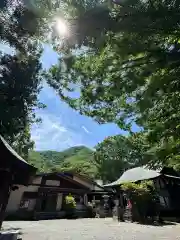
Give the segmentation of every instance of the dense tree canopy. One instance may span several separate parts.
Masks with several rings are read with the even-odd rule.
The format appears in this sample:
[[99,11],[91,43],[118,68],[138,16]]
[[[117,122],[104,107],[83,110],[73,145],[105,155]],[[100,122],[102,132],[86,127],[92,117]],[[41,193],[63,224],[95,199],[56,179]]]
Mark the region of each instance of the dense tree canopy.
[[2,0],[0,4],[0,41],[5,43],[16,49],[26,52],[28,51],[28,43],[38,39],[38,40],[42,40],[47,42],[49,40],[48,36],[51,35],[50,28],[51,28],[50,23],[50,17],[55,11],[55,5],[51,4],[51,0],[19,0],[15,1],[7,0]]
[[2,1],[0,6],[1,10],[0,15],[0,44],[6,44],[12,48],[12,54],[0,52],[0,110],[1,115],[0,124],[0,132],[5,138],[17,151],[21,156],[28,157],[28,152],[33,146],[30,133],[30,128],[32,123],[37,120],[34,113],[35,108],[44,106],[38,102],[38,94],[40,90],[42,81],[42,67],[40,59],[42,54],[42,48],[40,42],[34,37],[39,35],[39,25],[42,21],[39,17],[37,22],[37,16],[31,11],[23,5],[23,2],[19,1],[15,3],[10,1]]
[[33,145],[30,140],[29,129],[32,123],[36,120],[33,111],[37,107],[42,107],[38,101],[38,95],[42,78],[41,77],[41,73],[42,69],[41,64],[39,59],[41,55],[41,51],[35,49],[27,56],[19,54],[14,55],[2,54],[0,60],[0,110],[1,115],[0,130],[1,134],[7,139],[9,143],[13,144],[20,154],[27,153],[27,149]]
[[[180,8],[179,1],[156,1],[126,0],[120,5],[109,6],[105,3],[93,4],[91,11],[86,8],[88,1],[82,1],[75,8],[84,10],[83,14],[76,10],[77,25],[81,26],[81,21],[89,30],[84,32],[84,28],[76,28],[79,37],[77,41],[81,47],[79,53],[72,51],[78,45],[69,44],[69,51],[72,55],[65,56],[64,61],[61,59],[60,65],[52,67],[50,73],[49,84],[57,90],[63,100],[67,101],[71,107],[75,108],[81,113],[92,117],[101,122],[115,122],[122,128],[131,130],[131,124],[135,122],[144,128],[146,138],[149,143],[149,149],[148,153],[151,158],[151,163],[171,165],[173,160],[178,166],[179,156],[179,122],[180,118],[179,114],[180,98],[179,83],[180,47],[179,42],[180,28],[179,30]],[[70,97],[70,93],[75,89],[77,92],[77,85],[79,92],[79,97],[75,99]],[[100,20],[101,26],[97,25]]]
[[118,179],[124,171],[128,170],[127,169],[139,166],[147,162],[146,152],[147,146],[144,141],[144,137],[143,137],[142,133],[138,133],[131,136],[116,135],[116,136],[106,138],[102,143],[100,143],[96,146],[96,150],[94,154],[93,163],[97,168],[99,177],[105,181],[114,181]]

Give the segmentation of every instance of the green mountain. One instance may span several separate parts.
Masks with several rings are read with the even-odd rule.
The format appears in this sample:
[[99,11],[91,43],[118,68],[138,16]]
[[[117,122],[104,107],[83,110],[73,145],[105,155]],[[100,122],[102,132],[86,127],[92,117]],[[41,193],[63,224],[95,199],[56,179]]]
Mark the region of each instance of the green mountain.
[[92,163],[93,151],[90,149],[86,147],[82,146],[77,146],[79,147],[72,147],[66,150],[61,152],[53,151],[31,151],[29,155],[29,162],[33,165],[37,167],[41,172],[62,171],[75,171],[79,173],[88,175],[89,177],[93,177],[95,176],[97,171],[95,166]]

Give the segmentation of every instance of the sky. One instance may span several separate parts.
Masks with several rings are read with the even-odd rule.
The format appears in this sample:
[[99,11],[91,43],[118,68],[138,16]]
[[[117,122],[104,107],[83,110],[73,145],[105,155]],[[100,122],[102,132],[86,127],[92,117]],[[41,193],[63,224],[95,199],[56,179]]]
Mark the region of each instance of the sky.
[[[118,134],[124,134],[124,135],[128,134],[119,128],[114,124],[106,124],[100,125],[90,118],[85,116],[80,115],[79,113],[72,109],[57,96],[54,90],[44,83],[43,88],[39,95],[39,100],[47,106],[46,108],[41,110],[37,110],[36,113],[37,117],[41,117],[43,123],[36,124],[32,126],[31,133],[32,138],[35,142],[35,149],[39,151],[40,150],[50,150],[61,151],[70,147],[82,145],[92,148],[100,142],[102,142],[106,137]],[[44,68],[48,69],[51,65],[56,64],[58,57],[56,53],[48,46],[46,44],[41,60]],[[10,53],[13,51],[6,45],[0,44],[0,50]],[[138,129],[136,125],[133,126],[133,131],[137,131]]]

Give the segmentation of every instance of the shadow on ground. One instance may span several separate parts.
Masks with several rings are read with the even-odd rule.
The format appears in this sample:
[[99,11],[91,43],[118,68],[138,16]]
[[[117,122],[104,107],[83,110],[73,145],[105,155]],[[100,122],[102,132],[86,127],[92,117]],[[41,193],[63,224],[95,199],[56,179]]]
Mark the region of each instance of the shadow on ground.
[[165,221],[161,223],[155,223],[157,222],[151,223],[153,222],[148,222],[144,223],[136,222],[134,223],[141,225],[145,225],[149,226],[147,225],[152,226],[161,227],[170,225],[174,226],[172,225],[177,225],[180,223],[176,222]]

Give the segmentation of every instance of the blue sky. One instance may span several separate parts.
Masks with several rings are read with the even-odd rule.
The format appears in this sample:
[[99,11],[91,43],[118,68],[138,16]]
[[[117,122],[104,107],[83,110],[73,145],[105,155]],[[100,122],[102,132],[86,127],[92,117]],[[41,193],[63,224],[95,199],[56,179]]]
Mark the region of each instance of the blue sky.
[[[118,128],[115,124],[106,124],[100,125],[88,117],[82,116],[77,112],[72,109],[66,104],[60,100],[60,99],[52,89],[45,83],[44,86],[39,96],[40,101],[44,103],[47,107],[42,110],[37,110],[36,115],[42,118],[42,123],[32,126],[31,132],[32,138],[35,142],[35,146],[36,150],[55,150],[60,151],[69,147],[75,146],[82,145],[92,148],[99,142],[103,141],[106,137],[118,134],[127,134],[127,133]],[[49,68],[51,65],[56,63],[58,56],[49,46],[45,46],[44,53],[42,57],[42,61],[44,68]],[[0,50],[3,50],[9,53],[13,51],[8,48],[9,47],[4,45],[0,45]],[[133,126],[134,131],[138,130],[137,126]]]

